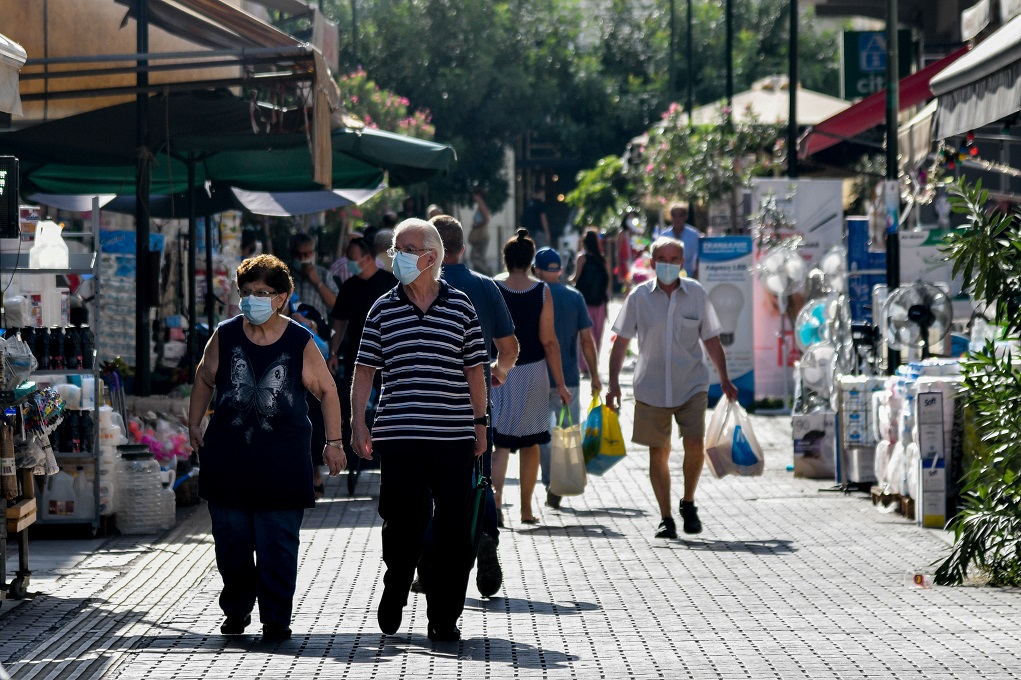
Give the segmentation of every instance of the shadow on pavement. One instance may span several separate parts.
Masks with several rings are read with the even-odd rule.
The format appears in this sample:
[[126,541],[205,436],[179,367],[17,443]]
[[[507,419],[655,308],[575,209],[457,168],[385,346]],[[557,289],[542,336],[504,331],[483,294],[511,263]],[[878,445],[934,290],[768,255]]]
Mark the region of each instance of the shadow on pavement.
[[595,538],[601,537],[614,539],[623,538],[622,534],[601,524],[552,525],[531,525],[528,529],[522,528],[515,529],[515,533],[521,536],[537,535],[569,535],[573,537],[589,536]]
[[560,513],[571,514],[577,517],[601,517],[624,518],[636,518],[648,515],[647,511],[635,508],[613,507],[601,508],[597,508],[589,510],[580,510],[568,507],[561,506],[559,509]]
[[[677,541],[692,550],[699,550],[717,552],[743,552],[760,555],[777,554],[790,554],[796,552],[796,548],[791,540],[783,539],[744,540],[732,541],[719,541],[707,539],[682,539]],[[670,542],[663,545],[669,546]]]
[[385,636],[379,633],[361,634],[297,634],[289,640],[277,642],[263,642],[258,633],[229,637],[209,634],[203,635],[192,634],[147,637],[137,651],[149,651],[166,653],[227,655],[234,654],[279,654],[291,656],[329,657],[342,664],[366,663],[385,664],[409,655],[425,655],[494,664],[505,663],[519,668],[540,669],[565,669],[567,663],[578,660],[578,657],[500,638],[488,638],[466,632],[461,642],[433,642],[422,632]]
[[579,614],[600,609],[599,605],[587,602],[567,601],[553,603],[527,600],[522,598],[502,597],[498,595],[490,599],[466,598],[465,608],[482,611],[499,611],[512,614],[523,613],[561,616]]

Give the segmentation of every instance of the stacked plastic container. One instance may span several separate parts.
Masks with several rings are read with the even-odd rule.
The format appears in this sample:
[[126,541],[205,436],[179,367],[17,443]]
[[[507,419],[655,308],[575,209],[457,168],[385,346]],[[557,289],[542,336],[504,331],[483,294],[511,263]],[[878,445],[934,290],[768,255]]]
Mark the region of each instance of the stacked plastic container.
[[116,447],[120,457],[117,479],[117,526],[122,534],[151,534],[160,532],[164,527],[164,512],[163,487],[160,467],[147,445],[124,445]]

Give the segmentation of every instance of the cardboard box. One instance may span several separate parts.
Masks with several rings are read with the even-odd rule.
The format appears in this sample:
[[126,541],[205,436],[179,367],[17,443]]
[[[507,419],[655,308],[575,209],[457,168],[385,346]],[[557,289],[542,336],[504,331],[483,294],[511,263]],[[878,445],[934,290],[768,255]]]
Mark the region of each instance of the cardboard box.
[[857,484],[862,483],[873,483],[877,481],[875,474],[875,447],[848,447],[845,459],[847,464],[846,477],[848,482]]
[[919,465],[919,499],[915,506],[916,512],[916,522],[925,527],[938,528],[943,529],[947,520],[946,510],[947,500],[946,486],[947,480],[944,460],[938,459],[934,461],[922,459]]
[[794,476],[816,479],[835,479],[836,431],[836,413],[827,410],[803,414],[792,414]]
[[943,394],[939,392],[920,392],[915,399],[916,413],[916,424],[918,432],[917,437],[921,460],[945,459],[945,440],[943,402]]

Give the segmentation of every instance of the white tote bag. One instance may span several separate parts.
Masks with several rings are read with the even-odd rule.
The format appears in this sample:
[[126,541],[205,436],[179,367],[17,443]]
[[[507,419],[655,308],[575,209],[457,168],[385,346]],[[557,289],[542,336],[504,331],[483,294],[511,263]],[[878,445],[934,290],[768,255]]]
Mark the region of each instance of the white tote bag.
[[580,496],[584,491],[587,479],[585,462],[582,447],[582,433],[580,424],[574,424],[563,428],[564,417],[567,412],[566,406],[561,412],[557,426],[553,428],[551,436],[550,483],[549,492],[559,496]]

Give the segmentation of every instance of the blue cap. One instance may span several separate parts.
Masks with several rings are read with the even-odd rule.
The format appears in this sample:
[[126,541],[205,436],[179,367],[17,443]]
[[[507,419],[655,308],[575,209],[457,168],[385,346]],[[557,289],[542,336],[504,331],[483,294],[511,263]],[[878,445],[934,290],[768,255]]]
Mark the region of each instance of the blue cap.
[[561,258],[556,250],[550,247],[543,247],[537,251],[534,258],[533,265],[536,269],[552,272],[560,272],[562,264]]

